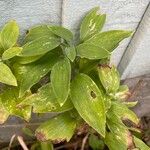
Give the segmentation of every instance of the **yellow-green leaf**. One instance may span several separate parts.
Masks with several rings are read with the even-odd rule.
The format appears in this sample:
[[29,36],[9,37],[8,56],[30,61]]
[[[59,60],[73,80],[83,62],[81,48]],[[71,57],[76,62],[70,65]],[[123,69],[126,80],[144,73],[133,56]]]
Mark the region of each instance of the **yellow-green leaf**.
[[101,32],[103,33],[98,33],[96,34],[86,41],[86,43],[90,43],[100,47],[107,50],[107,51],[112,52],[119,44],[122,40],[129,37],[132,33],[131,31],[115,30],[110,30],[112,31]]
[[139,148],[141,150],[150,150],[150,147],[146,145],[143,141],[134,136],[134,141],[136,148]]
[[26,43],[23,47],[22,54],[21,52],[20,56],[35,56],[44,54],[48,52],[49,51],[50,51],[58,46],[59,46],[60,42],[61,41],[57,38],[50,37],[46,36],[43,36],[43,37],[36,39],[33,41]]
[[85,17],[82,22],[80,29],[80,37],[81,41],[85,40],[84,41],[92,36],[96,33],[100,31],[102,29],[106,19],[106,15],[105,14],[101,15],[102,14],[98,13],[99,9],[99,7],[95,7],[97,8],[93,8]]
[[52,37],[56,38],[56,35],[49,29],[47,25],[41,25],[39,26],[34,27],[30,29],[29,29],[27,34],[23,42],[24,44],[28,42],[30,42],[36,39],[43,37],[43,36]]
[[49,83],[45,85],[40,88],[37,93],[33,94],[32,95],[28,97],[23,101],[19,104],[19,107],[24,107],[30,105],[28,106],[33,106],[33,112],[35,113],[39,113],[56,112],[62,112],[67,111],[73,108],[73,105],[70,99],[67,100],[61,108],[54,93],[53,92],[51,85],[50,83],[49,85]]
[[74,106],[83,119],[93,128],[100,134],[104,137],[105,135],[105,128],[106,120],[105,109],[104,100],[104,96],[100,90],[94,82],[90,77],[84,74],[79,74],[74,80],[71,85],[71,98],[74,105]]
[[1,103],[2,103],[5,110],[6,111],[7,111],[9,115],[13,115],[18,116],[26,120],[26,121],[30,121],[29,120],[31,116],[31,106],[25,107],[26,108],[21,108],[21,109],[16,106],[20,103],[20,102],[24,100],[24,97],[22,98],[17,97],[19,96],[19,93],[17,88],[11,88],[13,89],[8,89],[4,91],[4,92],[0,94]]
[[62,105],[63,107],[63,105],[67,99],[70,91],[70,87],[71,73],[71,69],[70,60],[69,62],[68,58],[65,58],[61,60],[54,65],[51,72],[51,82],[53,90],[58,101],[61,107]]
[[99,65],[97,71],[98,69],[99,78],[103,86],[107,92],[108,93],[117,93],[115,92],[119,89],[120,83],[120,76],[117,70],[114,66],[110,67],[107,65]]
[[65,140],[69,141],[73,135],[74,133],[74,131],[76,127],[76,120],[73,118],[71,116],[69,112],[67,112],[62,114],[61,114],[53,118],[48,121],[47,121],[40,126],[36,131],[36,135],[37,139],[41,141],[45,141],[50,140],[60,142]]
[[13,47],[11,48],[10,48],[5,51],[4,52],[2,56],[3,61],[4,60],[7,60],[14,57],[15,56],[17,56],[20,52],[21,54],[22,48],[23,47]]
[[122,119],[128,119],[135,123],[136,124],[140,123],[139,122],[139,120],[135,113],[129,109],[128,108],[126,105],[122,104],[121,103],[116,101],[117,102],[112,102],[112,104],[110,110],[111,111],[116,115]]
[[103,48],[98,46],[96,46],[90,43],[88,44],[89,43],[85,43],[81,44],[76,47],[77,55],[78,56],[82,57],[80,58],[96,59],[101,59],[106,58],[110,56],[110,52]]
[[10,69],[7,65],[2,62],[0,62],[0,82],[2,82],[2,83],[10,85],[17,86],[17,82],[15,77]]
[[1,43],[3,47],[5,50],[15,45],[18,39],[19,33],[19,28],[16,22],[17,21],[12,20],[8,22],[3,28],[1,32]]

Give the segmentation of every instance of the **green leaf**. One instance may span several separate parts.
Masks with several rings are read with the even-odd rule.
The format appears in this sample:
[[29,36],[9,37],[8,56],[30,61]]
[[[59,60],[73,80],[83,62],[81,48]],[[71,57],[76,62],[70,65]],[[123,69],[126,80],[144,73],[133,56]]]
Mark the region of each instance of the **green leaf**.
[[14,88],[6,90],[0,95],[1,101],[2,102],[4,109],[5,107],[5,111],[7,111],[9,115],[14,115],[22,118],[26,120],[26,121],[30,121],[29,120],[31,116],[31,108],[30,106],[22,109],[18,108],[17,106],[20,102],[24,100],[24,96],[23,98],[18,98],[19,94],[18,90],[17,88]]
[[63,27],[59,26],[49,26],[49,28],[51,31],[52,32],[58,36],[64,39],[65,40],[71,42],[69,41],[73,40],[73,35],[71,31]]
[[99,9],[99,7],[95,7],[97,8],[92,9],[85,17],[82,22],[80,29],[80,37],[81,41],[84,41],[89,38],[93,35],[100,31],[102,29],[106,19],[106,15],[104,14],[102,15],[98,13]]
[[136,146],[136,148],[139,148],[141,150],[150,150],[150,147],[149,147],[141,140],[134,136],[134,142]]
[[139,120],[135,113],[129,109],[128,108],[126,105],[122,104],[121,103],[116,101],[117,102],[112,102],[112,104],[110,110],[116,115],[122,119],[128,119],[135,123],[136,124],[140,123],[139,122]]
[[27,34],[23,42],[24,44],[28,42],[30,42],[36,39],[40,38],[44,36],[56,38],[56,35],[53,33],[52,32],[48,27],[47,25],[42,25],[34,27],[30,29],[29,29]]
[[69,141],[73,135],[74,133],[74,131],[76,127],[76,120],[70,116],[72,115],[68,114],[70,113],[68,112],[61,114],[53,118],[48,121],[47,121],[44,123],[37,129],[35,134],[36,134],[37,139],[41,141],[54,140],[58,142],[64,141],[65,140]]
[[131,31],[115,30],[110,30],[112,31],[101,32],[103,33],[98,33],[86,41],[87,42],[84,42],[89,44],[90,43],[100,47],[110,52],[112,52],[119,44],[122,40],[129,37],[132,33]]
[[72,83],[71,88],[71,98],[75,108],[76,108],[78,112],[84,120],[100,134],[104,137],[105,135],[105,127],[106,119],[104,101],[104,96],[100,90],[96,85],[92,79],[88,76],[84,74],[79,74],[74,80]]
[[44,54],[50,51],[58,46],[59,46],[60,42],[60,40],[56,38],[45,36],[42,37],[37,39],[36,39],[33,41],[26,43],[23,47],[22,54],[21,52],[20,56],[35,56]]
[[67,100],[61,108],[59,104],[57,101],[57,99],[54,93],[53,92],[51,85],[51,83],[50,85],[49,83],[41,87],[38,91],[38,93],[33,94],[25,99],[25,100],[20,103],[19,106],[20,108],[25,107],[29,105],[29,106],[33,106],[33,112],[35,113],[39,113],[56,112],[62,112],[70,110],[74,107],[73,106],[70,99]]
[[29,136],[32,137],[34,137],[34,134],[32,130],[26,127],[22,128],[23,133],[24,133]]
[[19,28],[16,22],[17,21],[12,20],[8,22],[3,28],[1,32],[1,43],[3,47],[5,50],[15,45],[17,41],[19,34]]
[[53,90],[60,105],[60,106],[64,106],[63,105],[67,99],[70,91],[70,87],[71,73],[71,66],[69,60],[66,58],[65,58],[61,60],[54,65],[51,72],[51,82]]
[[36,56],[22,57],[17,57],[15,60],[20,64],[28,64],[36,61],[42,57],[44,55],[38,55]]
[[105,49],[101,47],[94,45],[90,43],[85,43],[78,45],[76,48],[77,52],[77,56],[80,56],[81,58],[96,59],[101,59],[106,58],[111,55],[110,54],[106,49]]
[[17,82],[15,77],[9,67],[2,62],[0,62],[0,82],[4,83],[5,84],[16,86],[17,86]]
[[53,145],[51,142],[40,142],[40,144],[41,150],[54,150]]
[[59,55],[58,53],[54,52],[50,52],[48,53],[41,58],[35,62],[27,65],[23,65],[19,67],[20,68],[15,67],[16,69],[16,73],[18,77],[17,78],[19,81],[20,91],[19,93],[20,97],[24,95],[26,91],[27,91],[35,84],[44,76],[51,70],[53,65],[58,61],[60,60]]
[[19,55],[17,54],[21,53],[22,49],[22,47],[13,47],[11,48],[10,48],[5,51],[4,52],[2,56],[3,61],[4,60],[7,60],[13,58],[13,57]]
[[93,150],[103,150],[105,145],[103,144],[105,143],[96,136],[97,135],[91,134],[89,138],[89,144],[92,149]]
[[117,93],[115,92],[119,89],[120,83],[120,76],[117,70],[114,66],[112,67],[107,66],[109,65],[100,65],[97,70],[98,70],[99,78],[103,86],[107,92],[107,93],[111,94],[109,93]]
[[1,100],[1,96],[0,99],[0,124],[2,124],[7,120],[9,116],[9,112],[5,109]]
[[110,132],[108,133],[106,133],[105,142],[105,143],[108,147],[110,150],[117,150],[115,149],[122,150],[127,150],[126,145],[122,143],[119,141],[118,140],[119,137],[116,136]]
[[71,47],[66,47],[64,50],[67,57],[69,59],[73,62],[75,59],[76,55],[76,51],[74,46],[69,46]]

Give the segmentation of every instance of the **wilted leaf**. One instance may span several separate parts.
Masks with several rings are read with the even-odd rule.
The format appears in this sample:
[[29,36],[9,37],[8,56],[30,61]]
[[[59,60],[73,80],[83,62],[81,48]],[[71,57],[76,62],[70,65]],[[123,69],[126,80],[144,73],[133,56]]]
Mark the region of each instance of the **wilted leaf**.
[[107,92],[108,93],[117,93],[115,92],[119,89],[120,83],[120,76],[117,70],[114,66],[112,67],[107,66],[109,65],[99,65],[97,71],[98,69],[99,78],[103,86]]
[[112,102],[112,104],[110,110],[116,115],[122,119],[128,119],[135,123],[136,124],[140,123],[139,122],[139,120],[135,113],[129,109],[128,108],[127,106],[118,102]]
[[57,47],[58,45],[59,47],[60,41],[58,38],[49,37],[47,36],[43,36],[43,37],[36,39],[33,41],[26,43],[23,47],[22,54],[21,52],[20,56],[35,56],[44,54],[53,49]]
[[71,98],[74,105],[78,112],[84,120],[100,134],[103,136],[105,136],[105,126],[106,120],[105,111],[104,100],[104,96],[100,90],[92,80],[91,78],[84,74],[79,74],[72,83],[71,88]]
[[51,140],[59,142],[66,140],[69,141],[73,135],[74,133],[74,131],[76,127],[76,120],[70,116],[69,112],[67,112],[62,114],[61,114],[53,118],[48,121],[47,121],[40,126],[36,131],[36,136],[38,140],[43,141]]
[[128,130],[126,126],[122,123],[121,119],[117,116],[110,110],[109,112],[108,110],[107,117],[107,125],[109,129],[115,138],[113,139],[117,140],[115,141],[121,144],[122,146],[123,144],[125,148],[124,149],[126,150],[131,147],[132,147],[133,143],[131,134]]
[[134,136],[134,142],[136,146],[136,148],[139,148],[141,150],[150,150],[150,147],[149,147],[141,140]]
[[11,58],[12,58],[17,55],[22,51],[22,47],[13,47],[11,48],[10,48],[5,51],[4,52],[2,56],[3,61],[4,60],[7,60]]
[[115,98],[121,100],[125,100],[129,98],[130,94],[129,89],[127,85],[121,85],[118,90],[115,94]]
[[17,41],[19,34],[19,28],[16,22],[17,21],[12,20],[8,22],[3,28],[1,32],[1,43],[3,47],[5,50],[15,45]]
[[76,51],[74,46],[69,46],[71,47],[66,47],[64,50],[67,57],[69,59],[73,62],[76,56]]
[[28,42],[30,42],[36,39],[40,38],[44,36],[56,38],[56,35],[53,33],[51,31],[48,27],[47,25],[41,25],[39,26],[34,27],[30,29],[29,29],[27,34],[23,42],[24,44]]
[[2,93],[1,92],[0,99],[1,97],[1,101],[5,110],[7,111],[9,115],[13,115],[18,116],[26,120],[26,121],[30,121],[29,120],[31,116],[31,108],[30,106],[22,109],[17,108],[17,106],[22,100],[23,102],[24,97],[22,98],[18,98],[19,94],[18,90],[17,88],[14,88],[6,90]]
[[76,48],[77,52],[77,56],[80,56],[81,58],[96,59],[101,59],[106,58],[110,56],[110,52],[109,52],[105,49],[101,47],[97,46],[93,45],[95,44],[89,43],[85,43],[78,45]]
[[5,84],[16,86],[17,86],[17,82],[15,77],[9,67],[2,62],[0,62],[0,82],[4,83]]
[[95,34],[101,30],[104,24],[106,19],[106,15],[104,14],[102,15],[98,13],[99,9],[99,7],[95,7],[97,8],[92,9],[85,17],[82,22],[80,29],[80,37],[81,41],[85,40],[89,38],[93,35]]
[[73,108],[73,104],[72,104],[70,99],[67,100],[61,108],[60,106],[55,95],[54,94],[50,83],[47,84],[41,87],[38,91],[38,93],[36,93],[28,97],[23,101],[19,104],[19,107],[24,107],[29,106],[27,105],[33,106],[33,112],[35,113],[39,113],[56,112],[62,112],[67,111]]
[[91,134],[89,138],[89,144],[92,149],[93,150],[103,150],[105,145],[104,146],[104,142],[95,135],[93,134]]
[[53,67],[51,73],[51,81],[52,87],[58,102],[59,102],[60,106],[62,106],[64,104],[68,97],[70,91],[70,87],[71,73],[71,66],[69,60],[66,58],[65,58],[61,60],[56,63]]
[[85,43],[89,43],[88,44],[90,43],[100,47],[110,52],[112,52],[119,44],[122,40],[130,36],[132,33],[131,31],[115,30],[110,30],[112,31],[101,32],[103,33],[98,33],[86,41]]
[[65,40],[71,42],[69,41],[73,40],[73,35],[71,31],[63,27],[59,26],[49,26],[49,28],[53,33],[62,38],[65,39]]
[[27,91],[35,84],[44,76],[51,70],[53,65],[58,61],[60,60],[59,55],[59,54],[53,51],[54,52],[50,52],[45,55],[41,58],[35,62],[27,65],[23,65],[18,68],[16,68],[17,70],[16,69],[16,74],[19,74],[17,78],[19,81],[20,88],[20,92],[19,93],[20,97],[24,95],[26,91]]

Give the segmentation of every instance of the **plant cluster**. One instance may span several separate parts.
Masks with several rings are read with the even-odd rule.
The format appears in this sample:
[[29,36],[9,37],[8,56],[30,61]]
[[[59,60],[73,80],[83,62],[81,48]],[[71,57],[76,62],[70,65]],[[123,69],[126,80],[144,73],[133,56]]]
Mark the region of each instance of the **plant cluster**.
[[[113,30],[102,32],[103,27],[107,16],[98,12],[100,8],[96,7],[89,12],[82,21],[80,28],[80,37],[77,44],[75,44],[73,35],[71,31],[61,26],[45,25],[37,26],[29,29],[23,41],[17,44],[19,33],[19,28],[16,22],[13,20],[7,23],[2,29],[0,33],[0,82],[4,85],[0,95],[0,124],[4,123],[10,115],[18,116],[28,121],[30,120],[32,111],[34,113],[41,114],[54,112],[58,115],[50,119],[42,124],[36,129],[35,134],[38,140],[43,141],[47,141],[47,140],[60,142],[65,140],[69,141],[72,137],[78,127],[85,122],[99,134],[104,143],[108,146],[110,150],[119,150],[136,149],[147,150],[149,149],[142,141],[132,134],[132,131],[138,131],[137,127],[139,123],[139,119],[137,117],[129,108],[135,105],[135,102],[126,102],[129,92],[127,85],[120,85],[120,77],[116,67],[108,65],[111,54],[123,39],[129,37],[132,33],[131,31]],[[130,120],[130,125],[125,122]],[[94,138],[98,139],[92,132]]]

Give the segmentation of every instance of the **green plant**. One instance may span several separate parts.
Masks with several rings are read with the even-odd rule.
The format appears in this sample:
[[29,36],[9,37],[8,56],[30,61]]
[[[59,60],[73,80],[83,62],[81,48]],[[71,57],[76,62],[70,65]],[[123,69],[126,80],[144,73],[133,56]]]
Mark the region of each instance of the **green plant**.
[[[99,134],[104,143],[108,146],[110,150],[124,150],[138,148],[142,150],[148,150],[149,148],[141,141],[132,134],[132,130],[136,130],[136,125],[138,125],[139,121],[137,117],[128,107],[134,106],[137,103],[127,102],[125,101],[129,92],[128,87],[124,85],[120,85],[120,77],[116,68],[109,65],[109,60],[112,52],[119,44],[122,40],[130,36],[132,33],[131,31],[115,30],[101,32],[106,19],[106,15],[97,13],[100,8],[96,7],[89,12],[82,21],[80,29],[80,37],[77,44],[75,44],[72,32],[65,28],[60,26],[43,25],[31,28],[28,32],[23,42],[19,44],[20,46],[16,43],[18,38],[19,30],[18,26],[15,21],[11,21],[5,25],[0,34],[0,52],[1,56],[0,65],[0,82],[5,84],[0,96],[0,124],[4,123],[10,115],[16,115],[29,121],[31,114],[31,110],[33,107],[33,113],[44,114],[42,113],[56,112],[58,115],[42,124],[36,129],[35,134],[38,140],[43,141],[52,140],[50,141],[60,142],[65,140],[69,141],[75,132],[76,128],[85,122]],[[130,120],[134,125],[132,128],[124,124],[124,120]],[[92,138],[99,139],[92,135],[89,142],[92,143]],[[101,140],[98,144],[102,144]]]

